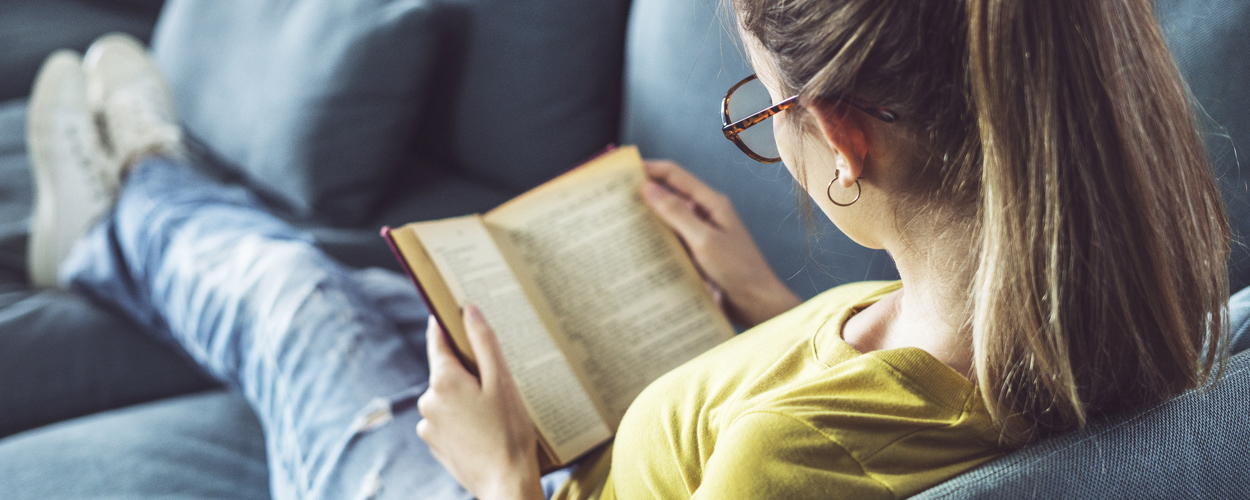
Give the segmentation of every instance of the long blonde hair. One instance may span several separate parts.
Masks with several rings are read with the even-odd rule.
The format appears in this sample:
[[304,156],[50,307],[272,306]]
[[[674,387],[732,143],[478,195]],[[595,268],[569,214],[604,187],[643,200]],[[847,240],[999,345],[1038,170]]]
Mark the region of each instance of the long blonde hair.
[[1200,384],[1217,370],[1226,342],[1228,223],[1190,106],[1191,97],[1168,51],[1149,0],[733,0],[743,29],[766,48],[780,68],[783,85],[808,99],[846,94],[859,95],[899,112],[926,144],[928,158],[908,188],[920,199],[974,211],[979,248],[970,298],[975,371],[986,405],[1010,441],[1019,443],[1083,426],[1091,415],[1149,406]]

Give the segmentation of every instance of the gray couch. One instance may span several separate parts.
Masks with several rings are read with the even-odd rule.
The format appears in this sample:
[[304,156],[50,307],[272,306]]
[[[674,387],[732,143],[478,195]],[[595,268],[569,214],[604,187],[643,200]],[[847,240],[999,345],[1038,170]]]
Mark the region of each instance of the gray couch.
[[[639,144],[645,156],[673,158],[731,197],[777,272],[804,297],[848,281],[897,277],[886,255],[857,247],[826,223],[806,233],[791,180],[780,167],[752,163],[721,137],[716,109],[725,89],[748,73],[717,0],[447,0],[440,2],[429,77],[421,95],[422,108],[407,133],[412,144],[352,213],[318,213],[265,182],[264,177],[216,151],[200,115],[189,117],[188,129],[208,144],[195,148],[204,167],[271,195],[273,209],[312,231],[326,250],[349,265],[394,267],[394,261],[376,234],[377,226],[484,210],[571,165],[609,143]],[[261,430],[243,400],[219,388],[172,348],[154,341],[126,319],[71,294],[30,290],[24,279],[25,222],[31,197],[24,147],[24,97],[39,60],[56,46],[82,47],[103,31],[124,30],[149,37],[161,1],[7,0],[0,8],[0,179],[0,498],[268,498]],[[1234,356],[1222,382],[1140,414],[1113,416],[1084,430],[1023,449],[920,494],[921,498],[1182,497],[1246,497],[1250,491],[1249,422],[1250,356]],[[1235,154],[1250,130],[1250,37],[1242,29],[1250,20],[1250,6],[1241,0],[1157,0],[1160,18],[1181,66],[1204,109],[1209,143],[1238,237],[1232,264],[1234,290],[1250,285],[1250,263],[1242,234],[1250,224],[1250,196]],[[179,49],[160,43],[176,39],[168,10],[157,35],[157,52],[167,59]],[[229,19],[202,19],[201,30],[210,31]]]

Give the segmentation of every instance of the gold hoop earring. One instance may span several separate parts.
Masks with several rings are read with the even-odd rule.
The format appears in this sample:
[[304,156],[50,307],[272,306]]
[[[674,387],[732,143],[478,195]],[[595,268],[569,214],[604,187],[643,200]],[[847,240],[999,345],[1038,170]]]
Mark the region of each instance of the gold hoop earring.
[[862,187],[858,178],[855,183],[857,190],[855,197],[849,203],[839,203],[832,198],[831,190],[834,184],[838,179],[841,171],[835,170],[835,175],[828,185],[827,190],[827,197],[832,204],[841,207],[849,207],[858,201],[862,193]]

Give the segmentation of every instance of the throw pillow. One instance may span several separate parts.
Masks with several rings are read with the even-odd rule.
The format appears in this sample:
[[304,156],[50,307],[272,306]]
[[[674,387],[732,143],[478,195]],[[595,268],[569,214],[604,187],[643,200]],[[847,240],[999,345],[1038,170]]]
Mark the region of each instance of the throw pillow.
[[223,161],[243,170],[253,184],[288,202],[297,216],[318,216],[333,223],[350,224],[365,219],[387,177],[407,153],[438,35],[435,5],[423,0],[172,0],[165,6],[153,37],[153,53],[171,81],[185,128]]

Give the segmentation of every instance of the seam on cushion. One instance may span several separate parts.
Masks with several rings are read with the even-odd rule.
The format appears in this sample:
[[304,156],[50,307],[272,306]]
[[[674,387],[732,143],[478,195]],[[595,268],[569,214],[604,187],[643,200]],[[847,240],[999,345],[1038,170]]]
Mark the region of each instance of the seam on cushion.
[[844,446],[839,443],[836,439],[809,423],[787,414],[769,410],[757,410],[738,415],[726,430],[731,428],[745,417],[752,415],[772,415],[780,417],[798,424],[809,429],[825,438],[832,444],[840,449],[858,465],[863,476],[868,478],[875,482],[889,492],[892,497],[899,498],[896,492],[888,485],[867,471],[862,462]]

